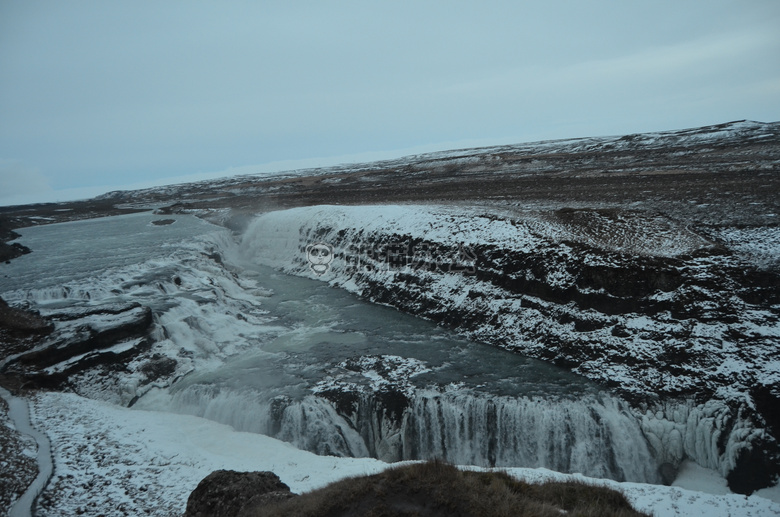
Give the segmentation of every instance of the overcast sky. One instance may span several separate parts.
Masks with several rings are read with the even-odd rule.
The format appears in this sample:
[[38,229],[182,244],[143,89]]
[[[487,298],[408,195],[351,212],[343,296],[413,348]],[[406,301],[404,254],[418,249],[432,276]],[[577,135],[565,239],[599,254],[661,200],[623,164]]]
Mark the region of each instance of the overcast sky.
[[0,204],[86,197],[121,187],[225,174],[397,156],[417,151],[584,136],[610,135],[691,127],[742,119],[780,121],[780,1],[772,0],[410,1],[259,1],[249,2],[183,1],[70,1],[0,0]]

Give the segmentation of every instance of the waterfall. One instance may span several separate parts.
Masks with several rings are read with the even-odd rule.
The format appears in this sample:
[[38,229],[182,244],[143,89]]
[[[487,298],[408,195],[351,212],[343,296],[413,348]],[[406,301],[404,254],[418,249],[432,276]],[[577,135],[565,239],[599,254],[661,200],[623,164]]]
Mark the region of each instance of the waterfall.
[[428,391],[414,397],[403,423],[404,459],[425,459],[438,457],[457,464],[508,467],[512,466],[543,467],[562,472],[581,473],[587,476],[627,481],[657,482],[657,466],[636,420],[621,402],[609,397],[566,400],[547,400],[536,398],[487,397],[465,392],[440,393]]
[[192,385],[173,394],[166,409],[175,412],[195,415],[232,426],[235,430],[268,435],[290,443],[299,448],[323,455],[350,457],[368,457],[369,453],[360,435],[339,415],[329,402],[314,396],[307,396],[297,402],[286,396],[269,397],[251,390],[236,391],[207,385]]
[[534,398],[491,397],[463,389],[447,391],[419,390],[407,398],[404,394],[361,393],[349,410],[319,396],[307,395],[299,400],[277,395],[272,398],[250,390],[239,391],[198,384],[175,392],[168,410],[200,416],[230,425],[237,430],[266,434],[319,454],[355,457],[373,456],[386,461],[440,458],[455,464],[504,467],[536,467],[622,481],[658,483],[658,465],[638,424],[624,403],[608,396],[553,400]]
[[361,433],[372,455],[387,461],[439,458],[457,464],[496,467],[542,467],[560,471],[623,481],[658,482],[657,462],[637,421],[625,403],[608,396],[565,399],[494,397],[459,389],[449,391],[419,390],[409,399],[407,408],[394,416],[398,404],[388,403],[387,394],[365,394],[361,396],[349,420]]

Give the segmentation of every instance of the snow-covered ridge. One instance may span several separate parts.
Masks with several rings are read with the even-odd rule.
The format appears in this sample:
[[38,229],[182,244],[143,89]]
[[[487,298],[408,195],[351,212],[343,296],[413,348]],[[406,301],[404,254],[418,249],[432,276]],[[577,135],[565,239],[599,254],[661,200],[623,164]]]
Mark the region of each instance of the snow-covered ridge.
[[[780,124],[742,120],[738,121],[696,128],[627,135],[560,139],[525,143],[443,151],[405,156],[400,158],[366,163],[349,163],[328,167],[300,169],[271,173],[243,174],[220,179],[216,179],[130,191],[112,191],[96,198],[136,202],[148,202],[158,199],[174,199],[178,201],[194,193],[193,199],[204,201],[202,192],[210,192],[218,200],[220,192],[228,192],[234,195],[252,194],[265,182],[280,182],[306,177],[333,176],[328,182],[340,182],[340,176],[355,173],[393,171],[411,167],[419,172],[448,166],[463,167],[483,164],[489,166],[492,161],[500,161],[504,155],[519,158],[537,155],[542,159],[560,154],[597,153],[607,153],[633,151],[675,150],[683,155],[689,153],[691,148],[704,145],[710,146],[727,145],[736,141],[747,142],[759,142],[780,137]],[[278,184],[272,188],[283,188]]]
[[[687,458],[719,471],[737,486],[746,469],[762,461],[769,472],[777,468],[777,444],[766,423],[771,415],[765,396],[780,380],[780,362],[775,345],[780,337],[777,308],[760,300],[762,272],[750,280],[750,263],[697,234],[662,217],[628,212],[572,211],[512,213],[486,209],[427,206],[376,206],[355,207],[317,206],[262,214],[245,232],[241,251],[252,259],[290,273],[323,280],[373,300],[452,326],[471,337],[557,363],[612,387],[631,399],[644,432],[662,459],[676,466]],[[306,247],[319,242],[332,247],[333,257],[324,273],[313,269]]]
[[[466,245],[498,245],[510,252],[530,252],[548,244],[564,245],[569,240],[607,251],[652,256],[670,257],[693,253],[700,249],[710,247],[712,243],[683,226],[661,216],[648,217],[637,212],[608,210],[562,210],[555,212],[531,210],[519,211],[457,207],[442,205],[377,205],[373,206],[317,206],[265,214],[255,222],[244,241],[246,246],[272,247],[264,242],[250,242],[252,232],[265,232],[288,243],[297,233],[310,227],[324,229],[341,224],[345,229],[360,222],[354,233],[362,234],[380,233],[390,236],[411,235],[449,246]],[[263,250],[263,261],[274,260]],[[284,258],[279,256],[277,265],[282,267]],[[278,253],[289,253],[290,249],[280,249]],[[333,267],[336,272],[340,266],[336,262]],[[361,244],[356,238],[354,245]]]

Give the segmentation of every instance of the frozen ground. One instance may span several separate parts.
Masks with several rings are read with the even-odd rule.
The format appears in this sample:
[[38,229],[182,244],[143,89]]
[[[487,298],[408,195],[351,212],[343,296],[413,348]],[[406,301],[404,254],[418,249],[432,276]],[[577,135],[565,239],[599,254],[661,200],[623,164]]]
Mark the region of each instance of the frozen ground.
[[[40,393],[32,402],[32,420],[52,438],[55,467],[54,476],[39,502],[38,516],[99,515],[110,510],[116,515],[174,516],[183,513],[188,495],[201,479],[217,468],[243,471],[273,471],[298,494],[346,477],[374,473],[388,466],[378,460],[325,457],[298,450],[283,442],[258,434],[235,432],[230,427],[197,417],[128,409],[66,393]],[[621,489],[636,508],[658,516],[765,516],[780,515],[780,503],[757,495],[748,497],[728,493],[721,478],[711,472],[692,468],[684,469],[677,486],[670,487],[605,481],[565,475],[542,469],[507,469],[511,474],[525,480],[540,481],[573,477]],[[711,491],[688,490],[685,485]]]

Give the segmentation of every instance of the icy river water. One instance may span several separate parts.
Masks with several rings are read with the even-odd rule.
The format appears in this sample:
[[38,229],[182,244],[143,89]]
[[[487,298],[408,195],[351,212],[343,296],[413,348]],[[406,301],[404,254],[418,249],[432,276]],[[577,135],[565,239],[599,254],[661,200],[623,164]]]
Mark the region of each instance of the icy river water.
[[548,364],[464,339],[443,328],[391,308],[375,305],[320,281],[286,275],[245,259],[237,236],[192,216],[177,215],[175,224],[157,226],[150,223],[162,217],[147,213],[22,229],[20,242],[34,251],[0,268],[0,295],[12,304],[26,303],[46,314],[69,308],[132,301],[151,307],[155,316],[153,352],[174,357],[180,363],[175,382],[169,386],[143,387],[129,375],[126,392],[112,398],[96,392],[86,394],[145,409],[193,414],[233,426],[237,430],[267,434],[320,454],[376,457],[388,461],[440,457],[458,464],[516,467],[540,467],[620,480],[657,482],[657,464],[635,418],[624,404],[582,377]]

